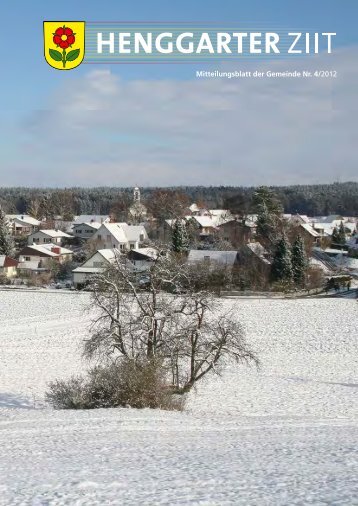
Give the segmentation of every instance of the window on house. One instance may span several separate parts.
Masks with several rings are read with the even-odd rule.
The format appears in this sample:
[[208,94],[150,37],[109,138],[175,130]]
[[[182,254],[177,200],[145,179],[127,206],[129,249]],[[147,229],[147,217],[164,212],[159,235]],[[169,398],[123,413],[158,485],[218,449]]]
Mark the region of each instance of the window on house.
[[97,234],[99,235],[97,237],[99,241],[102,239],[101,234]]
[[144,240],[144,234],[140,234],[140,239],[139,237],[140,242],[143,242]]
[[111,236],[109,235],[107,235],[107,241],[111,241]]
[[95,262],[97,261],[93,262],[93,266],[94,268],[98,268],[103,266],[103,262],[99,261]]
[[25,261],[31,261],[31,257],[27,256],[24,257]]
[[82,230],[78,229],[76,231],[77,234],[81,234],[82,232]]
[[134,246],[134,244],[130,244],[130,248],[131,250],[134,249],[135,244]]

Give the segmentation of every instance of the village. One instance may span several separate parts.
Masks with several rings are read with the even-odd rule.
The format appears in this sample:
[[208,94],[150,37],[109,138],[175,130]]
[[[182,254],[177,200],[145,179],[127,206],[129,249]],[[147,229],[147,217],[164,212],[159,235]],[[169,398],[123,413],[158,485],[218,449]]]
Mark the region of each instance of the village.
[[[115,214],[99,215],[79,215],[70,220],[63,216],[56,216],[51,220],[35,218],[29,214],[2,214],[2,221],[6,228],[6,233],[1,232],[0,249],[0,284],[10,287],[24,286],[81,289],[87,288],[93,276],[105,270],[114,260],[117,254],[124,256],[139,285],[145,284],[146,274],[159,256],[171,251],[185,256],[188,263],[203,263],[220,276],[219,289],[245,292],[288,291],[292,288],[318,292],[341,291],[348,292],[358,275],[358,248],[357,217],[337,215],[321,216],[310,216],[298,214],[285,214],[281,208],[268,212],[273,195],[263,189],[257,213],[237,214],[229,209],[207,209],[203,203],[182,204],[174,208],[159,202],[157,212],[149,211],[142,200],[140,188],[134,187],[125,222],[117,221]],[[289,243],[301,249],[303,271],[298,274],[296,286],[281,271],[274,276],[276,248],[282,236],[286,237],[281,246],[284,255]],[[276,263],[280,264],[280,258],[276,258]]]

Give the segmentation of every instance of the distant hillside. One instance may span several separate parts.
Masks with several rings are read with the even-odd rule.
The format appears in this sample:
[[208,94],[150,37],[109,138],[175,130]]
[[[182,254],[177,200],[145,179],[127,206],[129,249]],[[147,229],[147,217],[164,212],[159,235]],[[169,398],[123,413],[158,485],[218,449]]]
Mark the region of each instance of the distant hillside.
[[[30,207],[31,202],[35,199],[47,198],[51,201],[66,193],[66,197],[75,214],[106,214],[121,197],[122,193],[131,194],[132,188],[109,187],[56,189],[52,188],[8,188],[0,188],[0,205],[9,213],[26,213]],[[353,182],[316,185],[300,185],[276,187],[271,187],[277,194],[284,206],[285,212],[315,215],[342,214],[352,216],[358,216],[358,182]],[[255,188],[251,187],[223,187],[188,186],[186,187],[172,187],[167,189],[180,191],[188,195],[191,201],[201,201],[211,208],[230,208],[238,211],[242,210],[247,212],[251,210],[251,198]],[[142,188],[142,197],[144,202],[156,188]]]

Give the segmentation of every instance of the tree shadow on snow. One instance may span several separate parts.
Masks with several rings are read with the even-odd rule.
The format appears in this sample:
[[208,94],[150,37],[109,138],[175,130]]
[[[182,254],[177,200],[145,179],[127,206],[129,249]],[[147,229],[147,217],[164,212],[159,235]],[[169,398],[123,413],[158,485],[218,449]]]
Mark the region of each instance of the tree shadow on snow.
[[28,398],[21,396],[17,396],[13,394],[9,393],[0,393],[0,408],[7,408],[30,409],[35,409],[34,404],[34,402],[29,400]]
[[286,377],[288,378],[284,378],[292,381],[315,383],[323,384],[332,385],[342,386],[352,388],[358,388],[358,383],[346,383],[342,382],[324,381],[312,380],[312,379],[296,377]]

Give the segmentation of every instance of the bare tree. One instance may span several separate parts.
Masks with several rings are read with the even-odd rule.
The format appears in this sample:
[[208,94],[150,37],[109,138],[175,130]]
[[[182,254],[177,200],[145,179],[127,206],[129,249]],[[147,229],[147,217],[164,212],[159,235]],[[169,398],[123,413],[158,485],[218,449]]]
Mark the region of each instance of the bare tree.
[[146,204],[150,213],[157,219],[159,223],[163,223],[167,219],[178,219],[184,217],[190,202],[188,196],[182,192],[171,190],[158,189],[152,193],[150,197],[147,199]]
[[199,274],[195,266],[188,265],[183,258],[171,254],[159,255],[152,267],[142,280],[138,280],[128,260],[118,252],[112,265],[103,273],[96,276],[93,281],[93,301],[97,312],[93,322],[92,335],[85,345],[85,355],[90,358],[94,356],[113,359],[123,357],[136,360],[145,358],[149,360],[160,359],[171,371],[171,387],[177,392],[185,392],[209,372],[218,372],[225,359],[258,363],[256,356],[246,343],[242,327],[230,312],[224,312],[221,303],[207,290],[202,289],[198,279]]

